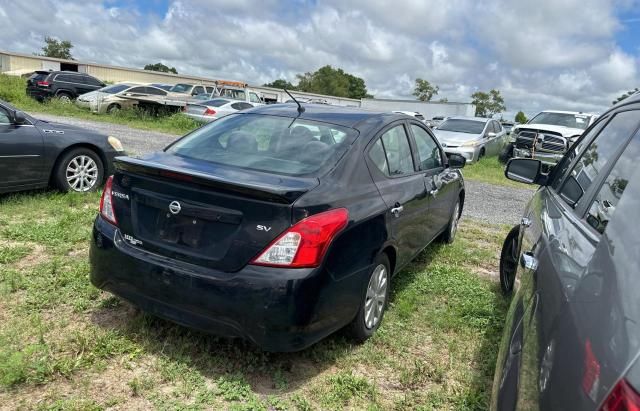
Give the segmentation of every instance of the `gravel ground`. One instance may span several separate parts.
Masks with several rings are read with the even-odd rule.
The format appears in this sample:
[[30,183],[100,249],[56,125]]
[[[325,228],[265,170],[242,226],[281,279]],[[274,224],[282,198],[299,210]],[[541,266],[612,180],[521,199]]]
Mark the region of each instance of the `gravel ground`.
[[63,123],[95,130],[116,137],[121,140],[126,151],[131,154],[141,154],[162,149],[170,143],[180,136],[170,134],[133,128],[123,125],[72,118],[38,113],[30,113],[33,117],[47,121]]
[[[470,180],[465,180],[467,192],[463,216],[494,224],[506,224],[513,225],[519,222],[526,203],[535,191],[528,189],[520,189],[496,185]],[[60,122],[96,130],[119,138],[128,152],[134,154],[141,154],[162,149],[179,136],[164,133],[137,129],[122,125],[35,113],[33,116],[43,120]]]
[[465,202],[463,212],[463,217],[468,217],[494,224],[504,224],[513,225],[518,224],[522,216],[526,204],[536,191],[525,188],[518,188],[501,186],[467,179],[465,180],[466,194]]

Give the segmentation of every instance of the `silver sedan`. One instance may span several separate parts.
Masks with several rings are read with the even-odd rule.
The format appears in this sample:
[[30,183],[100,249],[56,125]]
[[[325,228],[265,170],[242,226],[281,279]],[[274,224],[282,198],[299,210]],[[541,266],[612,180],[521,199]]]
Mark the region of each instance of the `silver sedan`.
[[438,127],[434,128],[434,133],[448,155],[452,153],[463,155],[467,160],[467,164],[477,161],[485,155],[490,156],[499,154],[506,142],[507,135],[505,130],[498,121],[492,119],[475,117],[449,117],[442,123]]
[[225,116],[236,112],[254,107],[254,105],[250,103],[225,99],[221,98],[217,98],[212,100],[187,104],[184,110],[184,114],[197,121],[205,123],[214,121]]

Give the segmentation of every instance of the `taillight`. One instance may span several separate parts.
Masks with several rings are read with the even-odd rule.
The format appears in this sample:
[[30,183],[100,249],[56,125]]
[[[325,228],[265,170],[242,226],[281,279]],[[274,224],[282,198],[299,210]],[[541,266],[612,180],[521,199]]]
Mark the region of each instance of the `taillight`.
[[596,398],[599,385],[600,371],[600,364],[593,351],[591,343],[588,338],[585,343],[583,366],[583,370],[582,387],[585,393],[593,400]]
[[612,390],[604,402],[600,410],[603,411],[640,411],[640,396],[636,390],[630,386],[628,382],[624,379],[621,379]]
[[212,109],[208,108],[204,111],[204,113],[202,114],[207,115],[215,115],[216,113],[216,111]]
[[114,208],[113,201],[112,192],[113,176],[110,176],[107,180],[104,187],[100,202],[100,215],[105,219],[111,223],[117,226],[117,221]]
[[37,84],[39,86],[48,87],[49,85],[50,84],[46,81],[38,81]]
[[302,220],[284,232],[265,249],[258,257],[253,260],[251,264],[267,266],[299,268],[306,267],[317,267],[320,263],[333,239],[348,224],[348,210],[341,208],[313,215]]

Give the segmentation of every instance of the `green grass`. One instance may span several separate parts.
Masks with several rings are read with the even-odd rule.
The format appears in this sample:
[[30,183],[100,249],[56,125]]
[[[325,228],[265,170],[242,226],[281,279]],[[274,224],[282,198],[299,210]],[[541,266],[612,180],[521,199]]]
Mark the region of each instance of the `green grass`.
[[302,352],[286,354],[265,353],[244,342],[213,337],[143,314],[128,304],[90,286],[87,248],[99,194],[84,195],[37,192],[0,197],[0,403],[28,409],[154,409],[167,410],[228,409],[232,410],[397,409],[486,409],[506,307],[495,278],[498,252],[507,228],[463,220],[456,243],[449,245],[433,244],[393,280],[390,304],[383,323],[374,337],[362,345],[353,345],[339,333]]
[[26,80],[20,77],[0,74],[0,99],[7,101],[24,111],[36,114],[40,113],[72,117],[89,120],[126,125],[130,127],[176,134],[184,134],[202,125],[179,113],[170,115],[151,115],[140,110],[122,110],[114,114],[95,114],[74,104],[63,103],[56,99],[41,103],[25,94]]
[[533,189],[533,186],[508,180],[504,175],[505,165],[500,163],[497,156],[490,157],[484,157],[475,163],[466,165],[462,170],[465,179],[474,180],[497,185],[529,189]]

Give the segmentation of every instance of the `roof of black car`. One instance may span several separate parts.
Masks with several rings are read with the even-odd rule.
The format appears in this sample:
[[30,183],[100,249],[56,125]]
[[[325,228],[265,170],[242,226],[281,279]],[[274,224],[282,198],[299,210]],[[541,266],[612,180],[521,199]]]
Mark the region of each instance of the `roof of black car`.
[[[353,107],[334,106],[323,104],[313,104],[301,103],[305,110],[299,117],[299,118],[308,120],[326,122],[347,127],[352,127],[361,122],[376,117],[396,117],[401,120],[407,117],[405,115],[383,112],[371,111]],[[294,103],[285,103],[283,104],[275,104],[263,106],[250,110],[251,113],[273,115],[277,115],[289,117],[298,117],[297,105]]]

